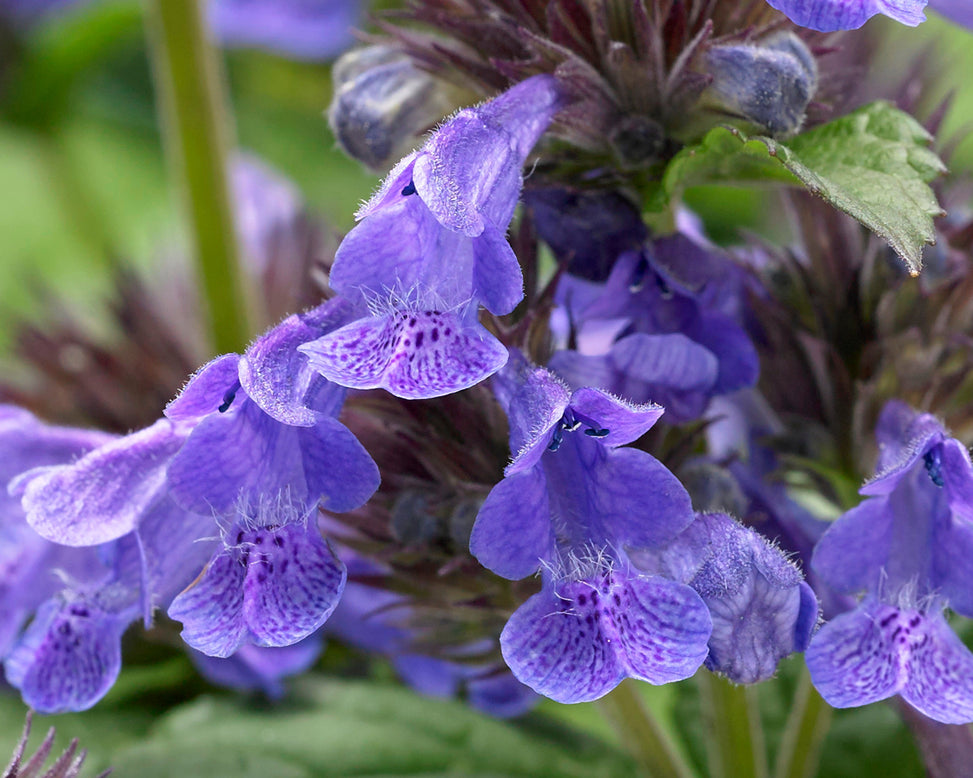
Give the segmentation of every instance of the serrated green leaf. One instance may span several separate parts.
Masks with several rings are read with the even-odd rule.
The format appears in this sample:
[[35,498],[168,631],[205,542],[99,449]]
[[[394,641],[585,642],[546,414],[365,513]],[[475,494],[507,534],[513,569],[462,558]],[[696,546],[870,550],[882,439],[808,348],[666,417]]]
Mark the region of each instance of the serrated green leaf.
[[[570,778],[628,778],[636,769],[628,757],[601,742],[560,726],[531,727],[528,720],[512,724],[482,716],[460,702],[426,699],[402,688],[362,682],[352,683],[306,678],[301,681],[301,698],[290,706],[258,709],[236,700],[203,697],[164,716],[142,743],[112,755],[115,778],[200,775],[244,777],[273,775],[356,776],[390,776],[411,775],[527,778],[539,775]],[[289,772],[266,771],[268,762],[287,766]]]
[[699,145],[682,150],[669,164],[663,178],[663,185],[649,207],[660,208],[690,186],[717,183],[786,183],[803,185],[884,238],[906,263],[913,275],[921,268],[922,246],[935,240],[933,217],[944,213],[928,183],[946,170],[942,162],[927,146],[932,137],[911,116],[884,102],[875,102],[790,140],[785,144],[764,136],[749,137],[738,130],[720,127],[710,131]]

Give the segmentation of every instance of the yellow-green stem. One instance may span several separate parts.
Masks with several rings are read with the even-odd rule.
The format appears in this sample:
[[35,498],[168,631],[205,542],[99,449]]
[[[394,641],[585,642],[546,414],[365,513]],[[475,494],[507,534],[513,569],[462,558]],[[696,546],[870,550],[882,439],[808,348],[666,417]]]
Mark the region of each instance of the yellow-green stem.
[[691,778],[693,774],[669,739],[666,733],[642,699],[634,681],[626,679],[608,695],[600,700],[599,704],[605,716],[619,735],[621,741],[639,763],[646,775],[652,778]]
[[711,736],[710,744],[711,778],[767,778],[768,774],[765,747],[754,688],[733,684],[725,679],[710,673],[698,673],[704,697],[708,710]]
[[831,722],[833,710],[821,697],[811,684],[810,676],[806,668],[803,667],[776,761],[774,773],[775,778],[810,778],[816,774],[822,744]]
[[201,284],[213,350],[218,353],[242,350],[253,334],[250,327],[251,302],[246,274],[240,262],[227,169],[231,130],[226,107],[225,82],[220,61],[207,36],[199,0],[146,0],[149,38],[160,115],[171,173],[182,189],[185,212],[188,218],[190,245]]

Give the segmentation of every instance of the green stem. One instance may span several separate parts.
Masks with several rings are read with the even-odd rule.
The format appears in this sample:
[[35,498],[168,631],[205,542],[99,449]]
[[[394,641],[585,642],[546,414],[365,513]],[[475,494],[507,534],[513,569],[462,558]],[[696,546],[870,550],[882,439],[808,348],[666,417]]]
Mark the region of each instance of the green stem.
[[643,768],[646,774],[656,778],[691,778],[693,773],[683,760],[663,729],[644,703],[634,681],[625,680],[608,695],[600,700],[599,704],[605,716],[619,734],[621,740]]
[[702,686],[703,696],[709,707],[711,738],[711,774],[713,778],[766,778],[768,774],[766,754],[754,689],[733,684],[725,679],[710,673],[698,674]]
[[205,297],[212,347],[219,353],[241,350],[253,334],[250,327],[250,302],[247,280],[239,258],[232,203],[227,176],[227,163],[230,129],[226,105],[225,86],[220,60],[208,40],[198,0],[147,0],[150,47],[166,150],[172,174],[182,186],[193,254]]
[[774,773],[775,778],[810,778],[816,774],[822,744],[831,722],[833,710],[821,697],[813,687],[807,669],[803,667],[776,761]]

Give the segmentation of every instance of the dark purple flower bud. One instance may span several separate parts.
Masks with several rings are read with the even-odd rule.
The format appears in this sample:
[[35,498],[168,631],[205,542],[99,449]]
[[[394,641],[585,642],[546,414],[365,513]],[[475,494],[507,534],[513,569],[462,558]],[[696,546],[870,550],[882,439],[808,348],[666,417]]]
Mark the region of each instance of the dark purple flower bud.
[[926,19],[922,12],[927,0],[767,0],[769,5],[782,12],[798,25],[825,32],[860,28],[871,16],[881,13],[906,25],[915,26]]
[[745,120],[773,135],[789,134],[798,131],[803,122],[807,106],[817,87],[817,68],[813,55],[796,35],[786,33],[755,44],[722,45],[710,48],[706,54],[706,68],[713,78],[703,98],[705,104],[722,112]]
[[450,110],[450,103],[442,85],[432,76],[416,67],[407,56],[387,46],[372,46],[349,51],[336,62],[332,72],[334,95],[328,111],[329,123],[338,143],[348,155],[377,170],[387,169],[391,163],[416,147],[419,136]]
[[525,203],[533,218],[534,225],[540,238],[550,246],[556,258],[565,265],[570,274],[589,281],[601,282],[607,279],[616,260],[622,253],[640,248],[648,236],[648,231],[643,222],[640,212],[630,200],[617,191],[574,191],[566,189],[526,189],[524,195]]
[[268,49],[284,56],[304,60],[330,60],[354,42],[352,31],[361,17],[361,4],[356,0],[210,0],[209,17],[214,34],[221,44],[228,47],[256,47]]

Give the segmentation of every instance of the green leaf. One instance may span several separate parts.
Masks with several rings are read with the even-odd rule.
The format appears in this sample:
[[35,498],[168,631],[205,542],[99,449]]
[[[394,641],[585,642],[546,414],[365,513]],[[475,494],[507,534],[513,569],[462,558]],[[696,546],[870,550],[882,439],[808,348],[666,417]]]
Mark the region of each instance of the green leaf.
[[205,775],[209,778],[246,778],[273,775],[301,777],[306,776],[421,776],[486,778],[490,776],[531,777],[539,775],[570,778],[628,778],[636,770],[630,759],[606,744],[535,715],[511,724],[478,714],[460,702],[427,699],[401,688],[377,684],[329,681],[307,677],[300,682],[300,698],[288,706],[257,708],[234,699],[202,697],[165,715],[141,743],[112,754],[113,778]]
[[933,217],[943,214],[929,183],[946,169],[941,161],[927,146],[932,137],[911,116],[884,102],[876,102],[789,140],[787,144],[762,136],[749,137],[738,130],[720,127],[710,131],[699,145],[682,150],[668,165],[660,189],[648,207],[660,209],[690,186],[706,184],[788,183],[802,186],[853,217],[889,242],[915,276],[920,270],[922,246],[935,240]]

